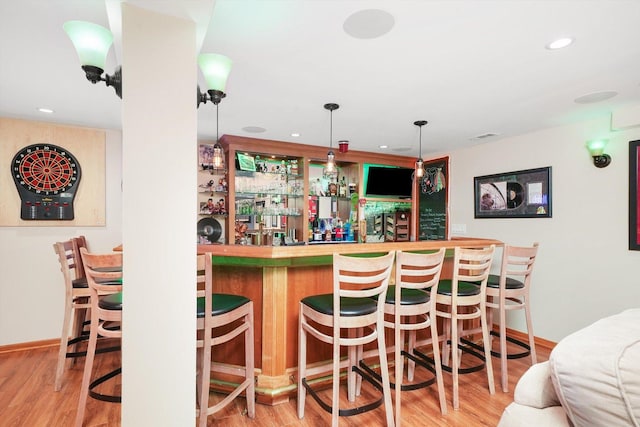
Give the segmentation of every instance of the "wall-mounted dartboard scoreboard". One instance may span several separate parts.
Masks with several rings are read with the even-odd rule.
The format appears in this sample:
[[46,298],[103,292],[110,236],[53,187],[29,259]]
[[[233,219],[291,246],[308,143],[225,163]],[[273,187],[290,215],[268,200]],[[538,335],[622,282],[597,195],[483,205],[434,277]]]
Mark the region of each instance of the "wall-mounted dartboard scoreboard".
[[81,169],[77,160],[67,149],[51,144],[34,144],[22,148],[15,154],[11,165],[13,178],[21,200],[20,217],[24,220],[74,220],[74,201],[81,177]]

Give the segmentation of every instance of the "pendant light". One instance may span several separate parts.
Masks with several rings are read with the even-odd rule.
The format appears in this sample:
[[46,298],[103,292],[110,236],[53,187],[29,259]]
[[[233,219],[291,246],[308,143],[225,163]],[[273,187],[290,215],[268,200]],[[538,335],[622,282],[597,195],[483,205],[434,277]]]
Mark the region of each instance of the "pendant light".
[[200,54],[198,60],[199,65],[209,88],[205,93],[201,93],[199,85],[197,89],[197,105],[211,101],[216,107],[216,141],[213,148],[212,167],[211,171],[222,168],[224,164],[224,151],[222,146],[219,142],[219,116],[218,112],[219,104],[224,97],[226,97],[225,88],[230,71],[232,62],[228,57],[218,54]]
[[335,155],[332,149],[332,117],[333,111],[339,108],[339,105],[334,103],[328,103],[324,105],[324,108],[330,111],[330,148],[327,155],[326,173],[333,173],[335,170]]
[[415,177],[419,178],[423,177],[425,172],[424,169],[424,163],[422,157],[421,145],[422,139],[422,127],[428,123],[426,120],[420,120],[413,123],[420,128],[419,151],[419,157],[415,163]]

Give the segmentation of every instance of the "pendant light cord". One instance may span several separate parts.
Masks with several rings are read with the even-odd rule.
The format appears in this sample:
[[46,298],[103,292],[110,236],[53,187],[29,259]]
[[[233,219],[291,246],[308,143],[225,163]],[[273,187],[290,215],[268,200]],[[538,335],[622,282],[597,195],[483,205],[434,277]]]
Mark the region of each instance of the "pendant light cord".
[[332,149],[332,120],[333,110],[331,110],[330,113],[330,149]]
[[220,141],[219,140],[219,106],[220,105],[216,104],[216,142]]
[[422,158],[421,146],[422,136],[422,126],[419,126],[419,156],[421,160]]

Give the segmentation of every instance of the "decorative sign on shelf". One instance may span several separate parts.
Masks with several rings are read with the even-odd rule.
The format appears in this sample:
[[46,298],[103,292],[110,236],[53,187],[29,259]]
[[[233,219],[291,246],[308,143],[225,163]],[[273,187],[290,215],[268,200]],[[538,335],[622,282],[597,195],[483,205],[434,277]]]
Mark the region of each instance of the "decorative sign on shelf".
[[425,173],[418,183],[418,240],[443,240],[447,239],[448,207],[448,166],[449,158],[446,157],[429,161],[424,163]]

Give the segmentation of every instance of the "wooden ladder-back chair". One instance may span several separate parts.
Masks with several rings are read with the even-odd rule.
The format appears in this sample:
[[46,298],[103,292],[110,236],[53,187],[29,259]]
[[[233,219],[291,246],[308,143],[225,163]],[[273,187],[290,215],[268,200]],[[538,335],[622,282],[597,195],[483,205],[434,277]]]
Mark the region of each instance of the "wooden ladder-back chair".
[[[213,293],[213,280],[212,257],[211,253],[197,255],[197,330],[197,404],[196,415],[199,427],[207,427],[207,417],[217,412],[231,403],[240,393],[245,392],[247,404],[247,413],[250,419],[255,417],[254,338],[253,305],[251,300],[243,296]],[[245,366],[241,367],[226,365],[212,361],[212,347],[231,341],[240,335],[244,335]],[[211,372],[243,377],[243,381],[221,400],[214,404],[209,405],[209,397],[211,377]],[[231,326],[231,330],[226,327],[221,335],[214,332],[215,328]]]
[[[63,242],[56,242],[53,246],[54,250],[58,257],[65,287],[65,302],[64,315],[56,371],[54,386],[55,391],[60,391],[62,384],[66,361],[70,358],[72,365],[78,357],[85,357],[86,351],[80,351],[79,343],[88,340],[89,334],[86,328],[89,324],[90,302],[90,292],[81,259],[79,248],[86,247],[86,241],[83,235]],[[98,352],[116,351],[120,347],[102,347]]]
[[[348,256],[333,254],[333,293],[306,297],[301,300],[299,313],[298,386],[298,418],[303,418],[307,390],[326,412],[332,413],[332,426],[338,426],[339,416],[355,415],[378,407],[384,402],[387,426],[394,426],[394,421],[384,331],[384,303],[394,260],[394,251],[385,255],[370,257]],[[362,378],[366,379],[382,391],[382,397],[373,403],[350,409],[339,409],[340,371],[347,368],[347,379],[348,401],[354,402]],[[380,362],[381,384],[358,367],[359,359],[362,354],[362,345],[376,341]],[[307,367],[307,335],[311,335],[320,341],[332,345],[333,350],[330,362]],[[310,385],[311,377],[328,373],[332,373],[332,395],[331,404],[326,404]],[[348,356],[346,360],[341,359],[341,347],[348,347]]]
[[[401,391],[412,390],[429,386],[435,381],[437,386],[440,406],[442,415],[447,414],[447,408],[439,348],[436,307],[436,300],[438,285],[446,251],[444,247],[436,252],[430,253],[413,253],[400,251],[396,251],[395,285],[389,287],[384,311],[394,319],[385,323],[387,327],[394,329],[395,387],[395,412],[396,427],[401,424]],[[404,361],[403,356],[408,359],[407,379],[413,382],[415,365],[422,366],[435,373],[435,378],[418,384],[403,384],[403,375]],[[433,359],[426,364],[424,354],[416,349],[417,340],[416,335],[421,330],[429,330],[433,353]],[[405,352],[405,331],[410,332],[407,350]]]
[[[437,316],[444,318],[444,326],[445,338],[442,344],[442,357],[443,369],[451,372],[453,385],[453,409],[459,409],[459,391],[458,380],[459,374],[473,372],[486,367],[490,395],[494,394],[495,390],[490,349],[490,338],[486,308],[486,290],[489,273],[495,249],[495,244],[486,248],[474,249],[454,247],[454,261],[452,279],[441,279],[438,288],[436,301],[438,305]],[[463,329],[464,321],[476,321],[480,319],[480,328],[482,335],[484,354],[479,354],[467,345],[462,345],[461,338],[467,334]],[[461,350],[482,359],[483,363],[472,368],[460,369],[460,363]],[[452,357],[451,365],[447,366],[450,352]]]
[[93,391],[94,388],[121,373],[121,367],[115,370],[92,380],[93,369],[98,337],[121,339],[122,333],[120,327],[122,319],[122,253],[94,254],[89,252],[83,247],[80,251],[90,292],[91,312],[90,330],[79,400],[76,417],[76,427],[82,427],[88,397],[111,402],[121,402],[121,396],[107,395]]
[[[505,245],[503,249],[500,275],[489,275],[487,287],[487,306],[489,310],[489,326],[493,323],[493,309],[497,309],[499,316],[499,333],[491,329],[491,334],[500,338],[500,352],[492,351],[492,355],[501,358],[501,380],[503,392],[508,392],[508,378],[507,359],[521,358],[530,355],[532,365],[538,362],[537,361],[529,301],[531,276],[539,245],[536,241],[532,247],[521,247],[509,245]],[[512,337],[508,337],[506,333],[506,311],[524,310],[527,329],[528,344]],[[525,350],[518,353],[507,353],[507,340]]]
[[79,254],[74,251],[75,245],[73,239],[61,242],[56,242],[53,246],[54,250],[58,257],[65,287],[65,303],[64,314],[54,386],[55,391],[60,391],[62,384],[66,359],[71,357],[73,363],[76,357],[84,354],[78,354],[78,342],[82,340],[87,312],[90,307],[90,293],[83,269],[78,267]]

